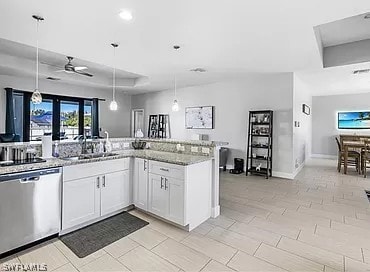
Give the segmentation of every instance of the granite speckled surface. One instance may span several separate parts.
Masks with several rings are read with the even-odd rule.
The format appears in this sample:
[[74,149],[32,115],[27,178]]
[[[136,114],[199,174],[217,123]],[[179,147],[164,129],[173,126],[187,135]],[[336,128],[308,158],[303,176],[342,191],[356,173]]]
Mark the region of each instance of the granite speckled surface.
[[43,163],[39,163],[23,165],[13,166],[6,166],[0,167],[0,174],[8,174],[26,171],[42,169],[44,168],[61,167],[71,165],[87,163],[117,159],[129,157],[133,157],[146,159],[164,162],[173,164],[182,165],[184,166],[194,164],[213,159],[213,157],[209,156],[192,155],[186,154],[166,152],[151,150],[124,150],[122,151],[116,151],[117,155],[108,157],[97,158],[78,160],[66,160],[58,158],[52,158]]

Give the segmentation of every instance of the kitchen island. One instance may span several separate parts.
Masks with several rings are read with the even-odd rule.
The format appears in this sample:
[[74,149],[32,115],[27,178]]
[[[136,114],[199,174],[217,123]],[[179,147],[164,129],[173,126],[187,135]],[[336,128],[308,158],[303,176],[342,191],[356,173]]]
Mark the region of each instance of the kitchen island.
[[[63,168],[62,205],[62,224],[61,233],[67,233],[123,211],[135,207],[188,230],[192,230],[210,217],[217,217],[219,213],[218,176],[218,155],[219,145],[213,142],[148,139],[150,149],[140,150],[131,149],[132,138],[118,138],[111,140],[113,144],[113,151],[109,156],[99,157],[77,157],[80,153],[80,142],[60,142],[61,154],[64,158],[52,158],[40,163],[0,167],[0,175],[8,175],[28,171],[58,167]],[[30,143],[18,143],[13,146],[22,147]],[[32,143],[32,148],[39,148],[36,143]],[[0,147],[9,145],[0,143]]]

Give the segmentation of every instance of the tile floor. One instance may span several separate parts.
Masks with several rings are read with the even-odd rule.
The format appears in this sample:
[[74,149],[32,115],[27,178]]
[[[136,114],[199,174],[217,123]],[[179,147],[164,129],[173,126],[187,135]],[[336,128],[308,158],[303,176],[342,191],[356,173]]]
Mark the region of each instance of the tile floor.
[[335,168],[335,162],[324,160],[312,160],[301,172],[295,180],[287,180],[274,178],[267,180],[260,177],[247,177],[222,173],[220,186],[221,198],[221,217],[209,220],[190,233],[177,228],[137,211],[131,213],[151,222],[148,226],[130,235],[83,259],[79,259],[60,240],[54,240],[0,261],[11,263],[46,263],[49,271],[370,271],[370,205],[363,189],[370,189],[370,180],[357,175],[353,172],[348,175],[338,174]]

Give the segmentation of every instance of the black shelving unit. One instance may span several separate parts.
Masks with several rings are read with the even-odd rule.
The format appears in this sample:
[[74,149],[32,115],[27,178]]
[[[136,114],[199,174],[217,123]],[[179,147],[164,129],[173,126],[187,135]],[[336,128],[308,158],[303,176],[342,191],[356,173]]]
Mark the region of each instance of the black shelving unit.
[[273,133],[273,111],[269,110],[263,110],[259,111],[249,111],[249,128],[248,135],[247,152],[246,169],[247,167],[246,175],[251,174],[261,175],[267,178],[272,176],[272,155]]
[[160,114],[156,115],[150,115],[149,118],[148,137],[151,138],[169,138],[170,136],[169,123],[169,115],[163,114]]

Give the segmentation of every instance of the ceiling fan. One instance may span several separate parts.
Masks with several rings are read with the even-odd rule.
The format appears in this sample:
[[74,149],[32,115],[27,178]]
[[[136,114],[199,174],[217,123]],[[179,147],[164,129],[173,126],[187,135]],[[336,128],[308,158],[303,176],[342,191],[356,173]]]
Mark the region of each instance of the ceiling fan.
[[[56,72],[74,73],[90,77],[93,77],[93,75],[89,73],[82,71],[88,69],[87,67],[81,66],[74,66],[72,63],[73,57],[69,56],[67,56],[68,62],[64,67],[65,68],[57,66],[55,67],[63,68],[63,69],[55,71]],[[45,64],[53,66],[56,66],[54,65],[53,65],[45,63]]]

